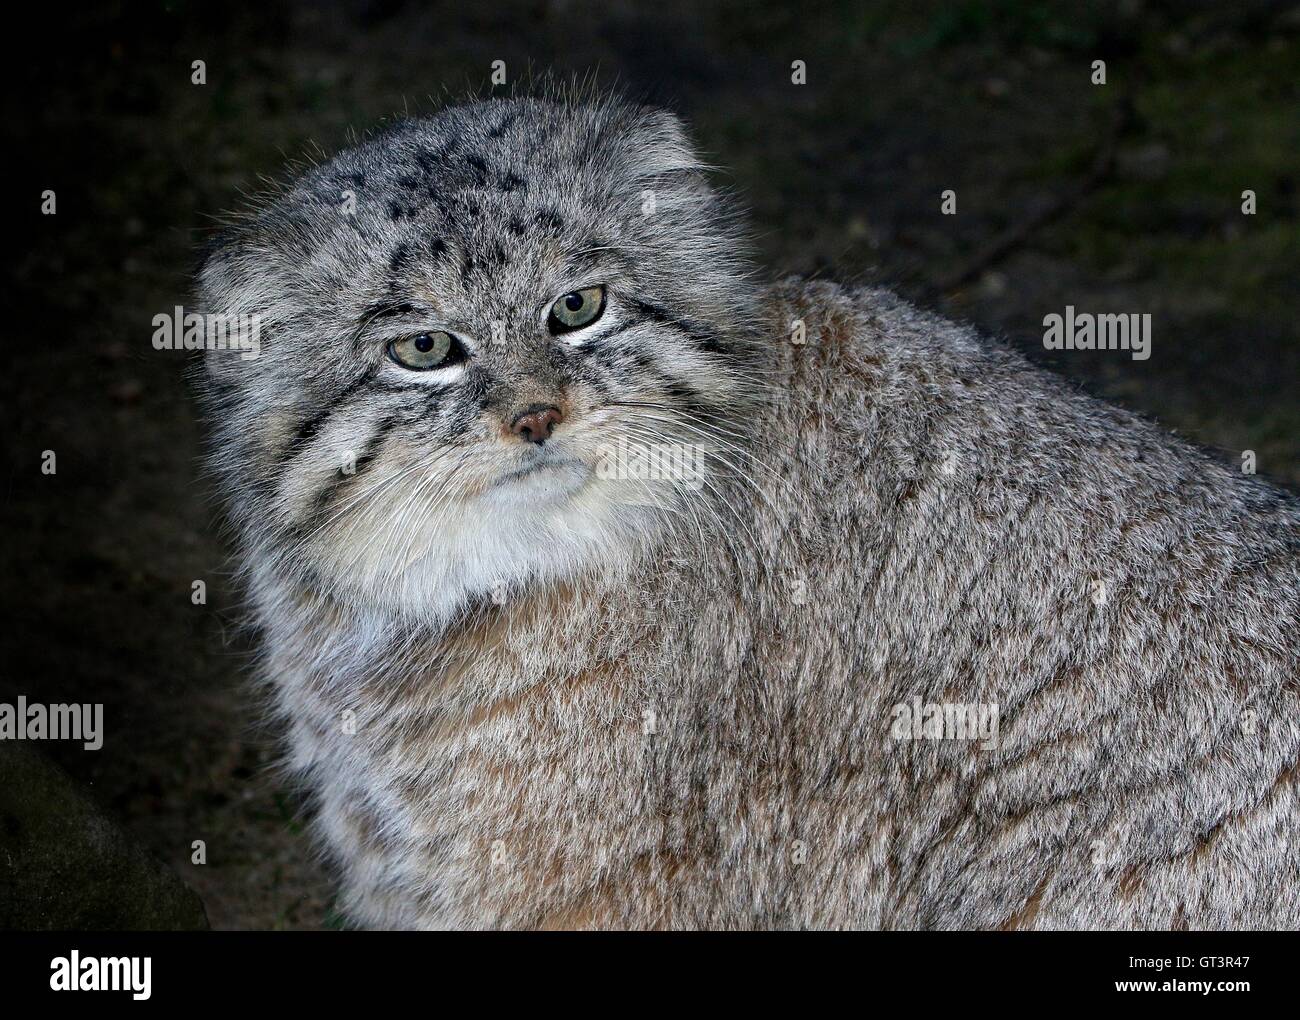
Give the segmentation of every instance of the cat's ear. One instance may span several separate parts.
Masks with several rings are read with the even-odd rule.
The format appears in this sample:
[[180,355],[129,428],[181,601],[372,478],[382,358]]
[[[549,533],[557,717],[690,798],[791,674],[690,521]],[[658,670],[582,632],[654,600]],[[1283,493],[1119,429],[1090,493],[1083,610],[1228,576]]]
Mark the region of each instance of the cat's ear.
[[639,171],[646,176],[660,176],[678,173],[701,173],[711,169],[700,158],[682,120],[674,114],[662,108],[645,106],[638,108],[631,140]]
[[249,314],[239,306],[249,291],[239,272],[239,247],[233,231],[224,231],[208,241],[200,251],[196,277],[196,322],[193,328],[202,330],[202,357],[204,373],[213,384],[226,385],[234,383],[247,362],[261,354],[260,322],[258,316]]

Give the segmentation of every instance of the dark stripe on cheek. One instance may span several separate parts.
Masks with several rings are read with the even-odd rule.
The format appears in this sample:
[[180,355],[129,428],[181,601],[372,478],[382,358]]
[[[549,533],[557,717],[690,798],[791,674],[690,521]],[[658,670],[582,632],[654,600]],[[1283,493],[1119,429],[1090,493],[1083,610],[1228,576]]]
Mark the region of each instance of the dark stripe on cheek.
[[573,381],[584,384],[592,388],[601,399],[608,399],[613,392],[610,383],[610,375],[619,376],[619,367],[611,363],[609,357],[600,357],[597,352],[587,349],[579,349],[590,356],[575,358],[568,367]]
[[[624,349],[607,348],[603,353],[597,345],[575,349],[573,353],[587,356],[572,363],[579,369],[581,379],[599,393],[600,398],[615,403],[610,397],[628,397],[628,390],[647,395],[636,399],[654,399],[646,391],[657,388],[663,397],[656,402],[664,403],[665,409],[713,415],[725,410],[725,406],[712,401],[687,380],[673,375],[658,363],[645,351],[634,345]],[[605,339],[646,320],[639,319],[625,325]]]
[[701,400],[701,393],[684,380],[675,379],[665,383],[665,390],[672,398],[682,403],[689,409],[699,408],[707,406],[706,402]]
[[352,475],[343,477],[355,477],[361,474],[376,458],[389,433],[399,420],[398,416],[393,415],[382,419],[356,459]]
[[671,377],[666,372],[653,362],[647,353],[641,350],[634,350],[629,352],[635,366],[635,371],[639,373],[642,379],[650,378],[666,386],[671,381]]
[[345,473],[341,466],[333,473],[314,498],[309,520],[317,517],[332,506],[338,499],[377,458],[393,427],[401,420],[400,416],[390,415],[379,422],[356,458],[352,473]]
[[329,407],[301,422],[294,436],[286,446],[281,456],[281,465],[285,464],[299,453],[319,434],[340,408],[353,396],[372,380],[377,371],[376,367],[371,367],[360,377],[349,384],[332,399]]
[[609,341],[636,327],[644,324],[647,320],[643,317],[635,317],[626,321],[612,331],[605,334],[591,344],[581,345],[573,349],[576,356],[582,357],[587,353],[596,351]]
[[436,417],[441,409],[442,402],[442,398],[449,389],[440,387],[429,391],[423,398],[421,402],[422,416],[428,418]]
[[680,401],[682,410],[698,415],[707,416],[728,416],[733,409],[730,403],[721,402],[708,396],[684,380],[675,379],[666,386],[666,390],[674,400]]
[[722,345],[720,336],[717,331],[690,319],[677,317],[662,307],[646,301],[633,299],[632,303],[640,312],[652,320],[675,329],[685,334],[701,349],[709,353],[722,355],[726,353]]

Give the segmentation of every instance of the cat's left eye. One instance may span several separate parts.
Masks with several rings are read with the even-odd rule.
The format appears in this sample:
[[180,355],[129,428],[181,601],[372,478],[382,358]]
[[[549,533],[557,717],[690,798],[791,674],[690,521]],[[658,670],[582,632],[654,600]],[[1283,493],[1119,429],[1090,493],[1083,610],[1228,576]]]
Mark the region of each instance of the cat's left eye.
[[551,307],[548,318],[548,325],[552,333],[559,334],[582,328],[596,321],[604,311],[606,302],[606,295],[604,286],[596,286],[565,294],[558,298]]

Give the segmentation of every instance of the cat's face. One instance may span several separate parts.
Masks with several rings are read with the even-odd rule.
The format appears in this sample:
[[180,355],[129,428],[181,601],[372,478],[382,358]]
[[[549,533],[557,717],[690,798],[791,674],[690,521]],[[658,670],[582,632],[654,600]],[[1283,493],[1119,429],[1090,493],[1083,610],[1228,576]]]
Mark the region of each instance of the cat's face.
[[444,614],[475,594],[507,599],[517,587],[625,557],[684,501],[706,498],[714,459],[736,443],[753,386],[752,294],[729,223],[675,121],[664,114],[616,105],[568,105],[523,99],[474,104],[403,125],[307,173],[285,195],[231,232],[206,263],[200,284],[206,313],[257,316],[259,357],[216,351],[206,354],[215,461],[251,555],[352,601],[419,616]]

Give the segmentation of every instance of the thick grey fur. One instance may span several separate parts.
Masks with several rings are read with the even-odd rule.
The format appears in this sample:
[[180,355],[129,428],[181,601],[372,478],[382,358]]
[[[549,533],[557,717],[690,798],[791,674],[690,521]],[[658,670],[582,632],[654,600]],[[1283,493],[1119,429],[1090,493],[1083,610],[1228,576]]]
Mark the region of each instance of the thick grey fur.
[[[798,281],[765,286],[750,270],[740,232],[674,117],[618,101],[573,97],[475,102],[402,123],[313,169],[224,232],[200,274],[204,310],[261,316],[261,357],[208,354],[204,386],[213,451],[264,652],[260,670],[289,729],[289,766],[317,797],[320,837],[339,870],[347,913],[373,927],[824,928],[1295,928],[1300,920],[1300,507],[1293,495],[1229,468],[1132,414],[1089,398],[997,345],[881,291]],[[590,474],[602,448],[617,438],[707,446],[706,483],[604,481]],[[894,722],[913,701],[997,709],[997,740],[917,739]],[[384,356],[387,340],[431,327],[455,331],[470,355],[458,369],[413,374]],[[544,313],[555,297],[590,283],[608,286],[606,316],[578,339],[550,335]],[[516,413],[540,401],[565,412],[549,448],[570,462],[501,482],[543,455],[505,430]]]

